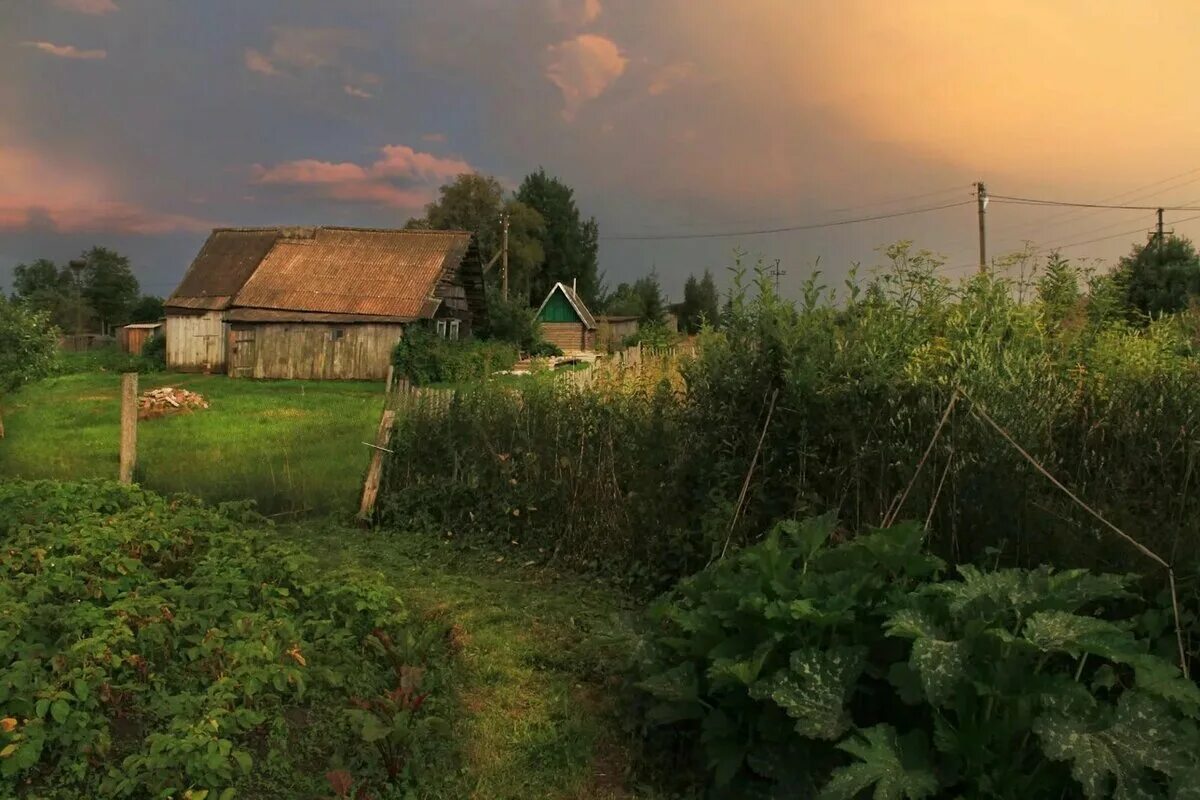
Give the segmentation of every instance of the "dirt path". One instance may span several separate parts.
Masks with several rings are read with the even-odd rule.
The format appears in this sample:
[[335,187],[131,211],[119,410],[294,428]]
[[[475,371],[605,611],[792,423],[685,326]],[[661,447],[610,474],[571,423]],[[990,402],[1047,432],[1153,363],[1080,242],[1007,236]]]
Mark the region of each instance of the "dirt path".
[[433,539],[310,529],[287,533],[313,539],[311,550],[335,569],[382,571],[418,613],[438,617],[450,625],[457,654],[455,719],[450,720],[460,760],[460,773],[436,782],[436,797],[489,799],[579,798],[621,800],[637,796],[627,789],[630,755],[619,721],[619,676],[632,652],[636,614],[614,590],[529,566],[511,566],[497,556],[468,556]]

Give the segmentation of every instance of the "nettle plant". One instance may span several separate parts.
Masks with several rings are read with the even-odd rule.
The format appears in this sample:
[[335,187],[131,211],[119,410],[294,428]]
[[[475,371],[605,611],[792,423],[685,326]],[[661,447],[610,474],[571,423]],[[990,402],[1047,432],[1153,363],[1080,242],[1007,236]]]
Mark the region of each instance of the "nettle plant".
[[1033,797],[1139,798],[1200,796],[1200,689],[1157,652],[1156,641],[1141,632],[1143,616],[1154,617],[1132,592],[1133,578],[1078,570],[949,568],[924,551],[921,526],[906,524],[839,542],[831,517],[779,524],[764,540],[684,581],[652,611],[658,629],[647,645],[640,686],[649,696],[648,721],[695,738],[719,794],[740,796],[817,796],[822,798]]

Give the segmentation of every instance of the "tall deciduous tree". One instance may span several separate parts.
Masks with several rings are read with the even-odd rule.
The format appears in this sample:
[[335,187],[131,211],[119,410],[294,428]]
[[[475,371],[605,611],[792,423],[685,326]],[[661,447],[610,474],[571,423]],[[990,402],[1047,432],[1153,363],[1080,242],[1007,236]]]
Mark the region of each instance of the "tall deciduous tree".
[[588,302],[595,301],[599,290],[598,251],[598,227],[593,218],[583,219],[575,203],[573,190],[556,178],[547,175],[544,169],[539,170],[525,177],[517,193],[517,199],[538,212],[545,221],[545,232],[542,240],[545,259],[544,266],[533,282],[532,297],[542,298],[557,281],[569,285],[575,280],[579,294]]
[[1200,258],[1191,242],[1184,237],[1168,236],[1160,248],[1158,240],[1153,239],[1145,245],[1136,245],[1130,254],[1121,259],[1118,270],[1122,274],[1128,306],[1144,314],[1153,315],[1176,312],[1185,309],[1194,297],[1200,296]]
[[130,309],[129,321],[135,323],[142,323],[157,322],[165,316],[164,301],[161,297],[149,295],[142,295]]
[[129,259],[107,248],[94,247],[82,255],[86,265],[83,274],[83,295],[100,320],[102,332],[108,332],[111,328],[128,322],[131,311],[139,296],[139,285],[131,269]]
[[[546,230],[540,213],[514,198],[505,198],[501,184],[493,177],[475,173],[466,173],[440,188],[438,199],[426,206],[424,217],[411,219],[405,224],[407,229],[467,230],[473,234],[485,263],[499,252],[501,245],[501,217],[503,213],[509,214],[509,263],[510,285],[514,291],[523,288],[526,294],[543,262],[542,237]],[[489,273],[489,281],[498,286],[500,273],[498,263]]]
[[605,313],[617,316],[637,316],[642,324],[652,324],[661,322],[665,312],[665,303],[657,273],[652,271],[649,275],[644,276],[633,283],[621,283],[604,302]]

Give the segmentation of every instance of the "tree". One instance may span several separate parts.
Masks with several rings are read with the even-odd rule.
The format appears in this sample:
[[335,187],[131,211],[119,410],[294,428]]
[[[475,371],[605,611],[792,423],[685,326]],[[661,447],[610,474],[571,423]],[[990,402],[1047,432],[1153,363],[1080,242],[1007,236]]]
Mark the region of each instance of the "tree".
[[1079,306],[1082,295],[1078,280],[1078,270],[1058,253],[1054,252],[1048,258],[1045,272],[1038,281],[1037,291],[1042,319],[1049,330],[1057,330]]
[[[28,382],[49,374],[53,370],[57,349],[57,332],[50,323],[47,312],[36,311],[0,296],[0,392],[11,392]],[[2,419],[0,421],[0,437],[4,436]]]
[[1160,245],[1157,239],[1135,246],[1130,254],[1120,260],[1118,270],[1122,275],[1126,291],[1126,301],[1129,308],[1150,316],[1180,311],[1188,307],[1192,297],[1200,296],[1200,258],[1191,242],[1185,238],[1170,236]]
[[150,295],[142,295],[130,309],[129,322],[142,323],[156,322],[162,319],[165,313],[163,299],[159,297]]
[[[515,198],[505,199],[502,185],[493,177],[475,173],[460,174],[454,181],[439,188],[439,198],[426,206],[424,217],[411,219],[406,223],[406,229],[466,230],[473,234],[482,257],[486,263],[499,252],[501,245],[501,215],[506,212],[509,216],[509,263],[510,287],[524,287],[527,294],[544,257],[541,239],[545,232],[545,225],[540,214]],[[489,282],[500,285],[499,262],[489,272]]]
[[537,318],[537,311],[526,302],[512,297],[506,300],[496,288],[487,286],[488,319],[485,334],[490,338],[512,343],[527,352],[542,339],[541,325]]
[[578,293],[589,303],[596,301],[599,290],[598,251],[598,228],[593,217],[583,221],[575,203],[572,189],[557,179],[547,175],[544,169],[540,168],[537,172],[527,175],[518,190],[516,199],[538,212],[544,220],[545,230],[542,240],[544,255],[544,265],[533,281],[531,297],[544,297],[556,281],[569,285],[575,280]]
[[95,246],[81,256],[85,262],[82,293],[100,320],[102,332],[107,333],[111,328],[128,322],[131,310],[139,295],[138,283],[131,270],[129,259],[107,248]]
[[698,333],[704,322],[715,327],[719,321],[719,295],[713,278],[710,271],[706,269],[701,279],[697,280],[694,275],[690,276],[685,283],[680,322],[684,331],[691,334]]
[[74,327],[78,302],[77,287],[69,269],[65,267],[60,268],[54,262],[47,259],[39,259],[29,264],[19,264],[14,268],[13,298],[27,308],[48,314],[52,323],[64,329]]
[[615,291],[605,300],[603,307],[607,314],[618,316],[637,316],[642,324],[661,323],[665,312],[665,303],[656,271],[652,271],[649,275],[643,276],[632,284],[624,283],[619,284]]

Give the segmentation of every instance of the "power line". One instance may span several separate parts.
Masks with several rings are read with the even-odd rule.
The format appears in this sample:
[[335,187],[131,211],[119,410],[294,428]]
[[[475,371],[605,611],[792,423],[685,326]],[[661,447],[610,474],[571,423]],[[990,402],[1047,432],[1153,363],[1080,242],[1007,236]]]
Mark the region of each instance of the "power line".
[[976,203],[972,199],[950,203],[883,214],[822,223],[808,223],[772,228],[765,228],[736,231],[705,233],[684,233],[653,235],[626,235],[600,236],[599,240],[616,241],[645,241],[668,240],[704,239],[760,235],[829,228],[912,215],[967,205]]
[[1111,205],[1099,203],[1086,203],[1028,198],[992,194],[988,196],[991,200],[1013,204],[1045,206],[1129,210],[1157,211],[1159,209],[1175,211],[1200,211],[1200,207],[1192,206],[1179,206],[1157,205],[1150,206],[1118,205]]

